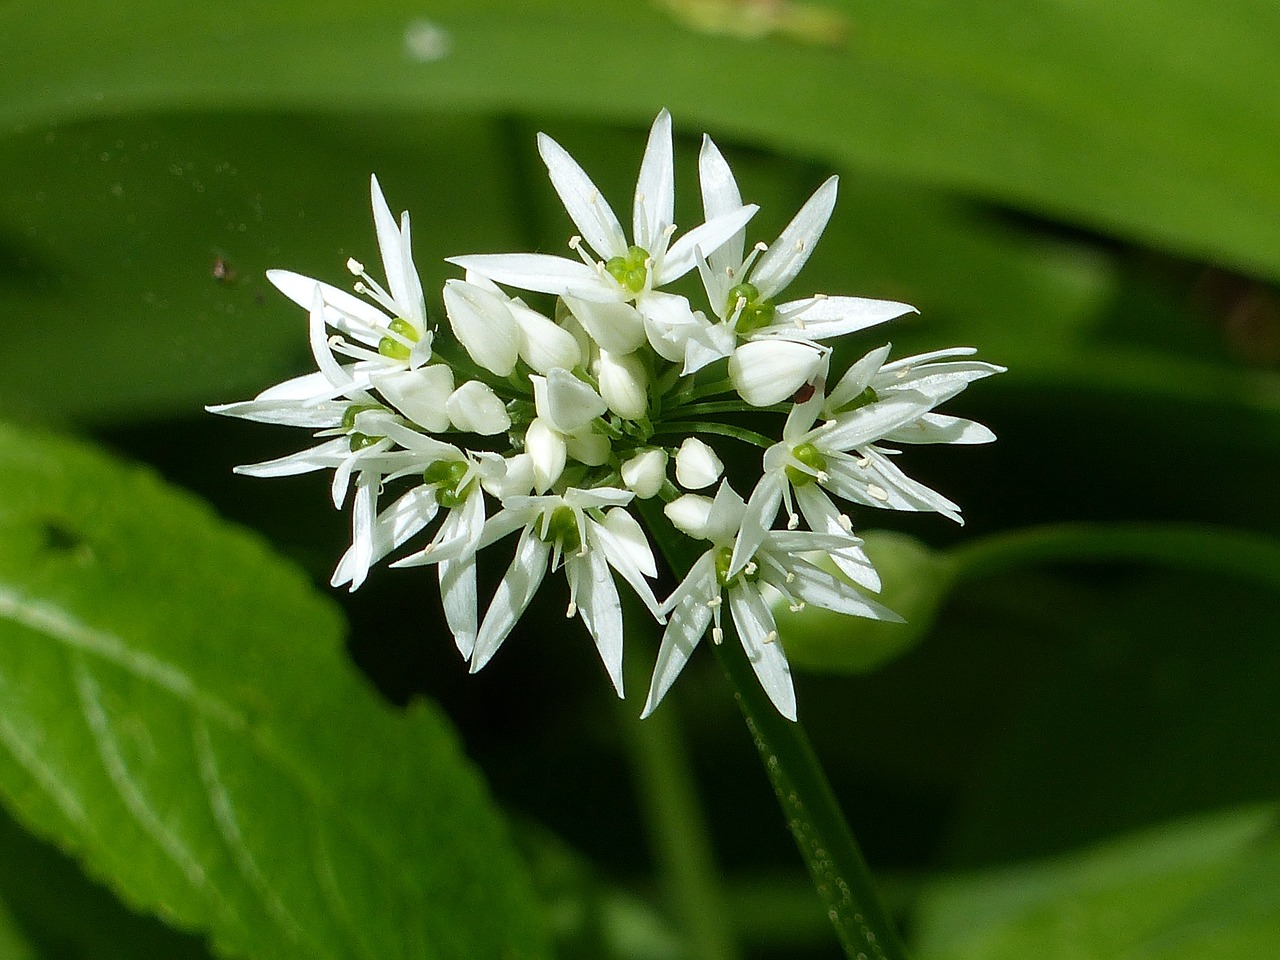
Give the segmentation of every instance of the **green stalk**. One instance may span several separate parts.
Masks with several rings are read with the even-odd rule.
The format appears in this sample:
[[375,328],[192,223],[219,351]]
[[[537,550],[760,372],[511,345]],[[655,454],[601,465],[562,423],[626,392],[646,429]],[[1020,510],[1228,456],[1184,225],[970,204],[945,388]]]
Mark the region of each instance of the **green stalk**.
[[[723,642],[714,647],[773,787],[787,823],[846,955],[852,960],[905,960],[907,953],[878,894],[871,873],[840,808],[801,723],[782,718],[760,685],[729,619],[725,617]],[[651,532],[676,575],[682,578],[692,565],[694,544],[674,532],[653,499],[638,504]]]

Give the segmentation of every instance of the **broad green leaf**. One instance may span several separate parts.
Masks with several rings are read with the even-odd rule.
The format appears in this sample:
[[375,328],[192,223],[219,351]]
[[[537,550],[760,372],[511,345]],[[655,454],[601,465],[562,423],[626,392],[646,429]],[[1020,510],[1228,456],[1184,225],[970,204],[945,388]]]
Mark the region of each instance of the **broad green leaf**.
[[0,82],[0,126],[9,127],[144,110],[254,108],[340,111],[411,110],[422,104],[468,109],[558,110],[643,123],[663,104],[685,119],[776,149],[837,160],[958,189],[1273,278],[1280,277],[1280,180],[1271,146],[1280,139],[1280,87],[1276,86],[1273,38],[1280,30],[1280,11],[1266,0],[1225,0],[1209,16],[1190,0],[1135,0],[1126,4],[1037,0],[1011,11],[997,0],[940,5],[923,0],[819,3],[818,27],[795,28],[801,3],[780,5],[757,39],[743,40],[731,0],[684,0],[611,6],[581,0],[388,2],[359,8],[338,1],[253,3],[234,0],[193,8],[149,0],[123,8],[97,0],[69,5],[10,4],[0,14],[6,70]]
[[[152,957],[167,960],[207,960],[209,953],[202,939],[177,932],[158,920],[128,911],[109,891],[87,879],[73,860],[22,830],[7,814],[0,810],[0,897],[17,919],[38,955],[70,960],[135,960]],[[0,959],[6,956],[0,947]]]
[[544,935],[522,870],[481,783],[462,756],[448,722],[423,701],[398,714],[379,700],[342,656],[341,621],[334,608],[254,538],[220,523],[205,507],[136,468],[122,466],[79,444],[5,429],[0,439],[0,793],[20,823],[69,851],[132,907],[157,914],[180,928],[207,934],[222,953],[256,958],[545,957]]
[[1210,955],[1242,960],[1273,955],[1280,905],[1280,861],[1274,836],[1276,809],[1269,807],[1236,811],[1155,827],[1069,855],[928,884],[917,911],[917,955],[924,960],[1075,960],[1079,958],[1189,960]]
[[0,900],[0,960],[38,960],[38,956],[32,946],[23,933],[18,927],[4,902]]

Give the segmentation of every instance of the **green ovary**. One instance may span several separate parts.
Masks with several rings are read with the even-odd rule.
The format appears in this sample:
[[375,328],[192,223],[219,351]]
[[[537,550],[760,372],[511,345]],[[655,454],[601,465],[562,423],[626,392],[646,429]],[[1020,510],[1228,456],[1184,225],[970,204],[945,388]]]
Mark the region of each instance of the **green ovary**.
[[792,458],[806,467],[811,468],[813,472],[809,472],[794,464],[788,464],[785,468],[786,475],[794,487],[802,487],[818,481],[817,473],[825,472],[827,465],[826,459],[812,443],[804,443],[795,447],[791,452]]
[[563,553],[573,553],[579,550],[582,545],[581,536],[574,511],[566,506],[560,506],[553,511],[546,527],[546,532],[542,539],[549,543],[559,542]]
[[389,331],[398,336],[384,336],[379,342],[378,351],[382,356],[401,361],[407,361],[411,354],[411,347],[401,340],[417,343],[420,337],[418,332],[411,323],[401,318],[394,318],[388,326]]
[[423,473],[424,484],[436,485],[436,500],[442,507],[453,508],[463,505],[475,482],[462,483],[469,469],[467,462],[455,460],[442,460],[431,464]]
[[767,326],[773,322],[777,310],[772,302],[761,298],[758,288],[750,283],[740,283],[730,289],[727,299],[726,310],[728,315],[732,315],[741,300],[743,304],[735,322],[735,331],[741,335],[745,335]]
[[626,255],[611,258],[605,262],[605,270],[631,293],[639,293],[645,288],[648,278],[648,267],[649,253],[642,248],[632,245]]

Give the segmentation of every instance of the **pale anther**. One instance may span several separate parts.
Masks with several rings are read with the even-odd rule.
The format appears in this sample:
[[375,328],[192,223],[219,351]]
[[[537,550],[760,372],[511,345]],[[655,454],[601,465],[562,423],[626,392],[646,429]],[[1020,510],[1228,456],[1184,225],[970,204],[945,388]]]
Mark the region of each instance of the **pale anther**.
[[568,244],[569,248],[576,251],[582,242],[582,237],[579,235],[574,235],[569,239]]
[[874,498],[882,501],[886,501],[890,498],[888,492],[881,487],[870,483],[867,488],[867,493]]
[[828,299],[828,295],[824,293],[817,293],[813,295],[813,300],[823,300]]
[[354,258],[349,258],[346,263],[347,268],[353,275],[360,276],[365,272],[365,267],[358,261]]
[[840,514],[838,518],[838,522],[842,529],[843,529],[847,532],[851,532],[852,528],[852,523],[850,518],[845,514]]
[[718,645],[722,643],[723,639],[723,630],[719,627],[713,627],[712,632],[712,639],[714,644]]
[[744,566],[743,571],[747,576],[752,576],[758,571],[758,565],[753,561],[748,561],[746,565]]
[[768,644],[774,643],[777,639],[778,635],[776,631],[770,631],[763,639],[763,643]]
[[577,607],[576,602],[570,601],[567,607],[565,615],[567,619],[571,619],[577,614]]
[[785,582],[789,584],[794,582],[796,578],[795,572],[788,571],[785,578]]
[[793,531],[797,529],[799,525],[799,516],[793,513],[789,515],[787,523],[787,529]]

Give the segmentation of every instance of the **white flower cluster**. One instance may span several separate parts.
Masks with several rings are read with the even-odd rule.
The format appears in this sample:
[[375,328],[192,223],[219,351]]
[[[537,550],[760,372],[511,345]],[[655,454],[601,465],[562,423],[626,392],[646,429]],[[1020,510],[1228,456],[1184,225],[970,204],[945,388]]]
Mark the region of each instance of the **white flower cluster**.
[[[666,627],[644,713],[652,712],[708,629],[719,643],[724,600],[759,680],[781,713],[794,720],[796,703],[772,608],[782,600],[878,619],[898,618],[866,595],[881,584],[836,498],[871,507],[938,512],[959,522],[958,506],[904,474],[893,461],[898,443],[987,443],[993,434],[977,423],[932,412],[974,380],[1002,371],[959,348],[889,362],[888,345],[868,353],[827,389],[831,340],[914,311],[892,301],[819,295],[781,302],[780,295],[806,263],[834,208],[836,177],[821,185],[772,245],[746,246],[746,228],[758,207],[745,203],[721,152],[705,137],[698,165],[705,222],[677,236],[670,116],[664,110],[653,124],[635,188],[631,239],[585,172],[556,142],[542,134],[537,143],[551,180],[580,234],[568,242],[578,259],[531,253],[450,257],[466,273],[441,291],[449,329],[432,322],[411,253],[409,215],[394,218],[374,177],[371,198],[386,287],[351,259],[355,295],[293,272],[270,271],[267,279],[310,314],[309,339],[318,370],[271,388],[250,401],[210,407],[211,412],[314,430],[318,444],[288,457],[236,468],[252,476],[281,476],[332,468],[333,504],[353,503],[353,539],[331,582],[358,588],[373,564],[418,539],[392,566],[436,565],[447,624],[473,672],[486,665],[507,637],[549,571],[564,570],[569,592],[568,614],[584,622],[621,696],[623,619],[616,573]],[[657,566],[647,535],[632,510],[656,496],[675,530],[708,546],[665,603],[652,592]],[[762,475],[745,502],[722,477],[723,465],[707,436],[763,447]],[[478,551],[518,532],[514,558],[481,616],[475,569]],[[732,421],[751,408],[786,417],[777,443]],[[697,268],[706,297],[704,309],[666,287]],[[550,316],[503,287],[549,296]]]

